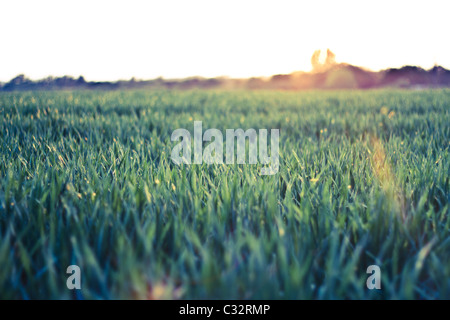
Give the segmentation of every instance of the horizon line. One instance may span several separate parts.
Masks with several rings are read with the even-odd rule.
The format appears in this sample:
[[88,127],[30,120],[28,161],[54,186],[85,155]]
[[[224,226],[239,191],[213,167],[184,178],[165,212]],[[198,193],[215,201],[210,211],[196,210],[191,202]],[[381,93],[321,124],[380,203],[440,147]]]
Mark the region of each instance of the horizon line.
[[[22,75],[27,79],[33,81],[38,81],[50,78],[58,78],[69,77],[75,79],[82,78],[87,82],[109,82],[132,81],[130,80],[139,81],[149,81],[161,79],[171,81],[191,79],[223,79],[246,80],[254,78],[267,79],[277,75],[290,75],[298,73],[302,73],[309,74],[329,71],[330,68],[318,71],[311,69],[309,71],[299,70],[295,70],[288,73],[276,73],[268,75],[257,75],[242,77],[237,77],[230,75],[205,76],[199,74],[195,75],[176,77],[166,77],[162,75],[146,78],[132,76],[128,78],[102,79],[90,79],[82,74],[77,75],[69,74],[53,75],[49,74],[41,77],[31,77],[26,74],[28,73],[20,72],[7,80],[0,79],[0,83],[5,84]],[[436,67],[440,67],[450,71],[450,69],[443,65],[436,63],[431,68],[426,68],[420,65],[404,64],[398,67],[391,67],[375,70],[365,67],[344,62],[340,62],[330,66],[349,66],[358,68],[368,72],[377,73],[389,70],[400,69],[407,67],[416,67],[426,71],[430,71]]]

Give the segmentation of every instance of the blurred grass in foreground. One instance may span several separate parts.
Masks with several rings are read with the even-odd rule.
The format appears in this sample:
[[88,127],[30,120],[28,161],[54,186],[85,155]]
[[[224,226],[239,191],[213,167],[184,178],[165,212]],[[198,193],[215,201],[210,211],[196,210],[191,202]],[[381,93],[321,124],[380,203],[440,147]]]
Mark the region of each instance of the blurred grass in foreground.
[[[152,92],[37,92],[0,94],[1,131],[0,144],[0,298],[84,299],[111,298],[173,299],[182,298],[247,299],[348,298],[357,299],[450,298],[450,234],[449,201],[450,91],[381,91],[285,92],[156,91]],[[177,166],[171,162],[171,132],[179,127],[193,131],[193,120],[203,120],[203,128],[280,129],[280,172],[273,176],[259,176],[259,165]],[[82,272],[82,290],[77,292],[66,289],[66,267],[71,264],[80,265]],[[366,268],[372,264],[380,265],[382,273],[382,290],[368,290]]]

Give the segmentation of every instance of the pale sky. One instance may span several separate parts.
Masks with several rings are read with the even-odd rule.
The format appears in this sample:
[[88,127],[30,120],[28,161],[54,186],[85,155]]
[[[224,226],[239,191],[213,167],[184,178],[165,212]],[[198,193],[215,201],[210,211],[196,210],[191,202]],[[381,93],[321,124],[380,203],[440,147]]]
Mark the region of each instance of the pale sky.
[[222,76],[241,77],[264,76],[301,70],[311,70],[310,59],[314,50],[330,48],[336,55],[337,62],[346,62],[375,70],[406,65],[418,65],[428,69],[436,63],[450,69],[450,22],[448,16],[450,12],[450,0],[406,1],[383,0],[373,1],[300,1],[194,0],[124,1],[68,0],[50,1],[0,0],[0,81],[7,81],[21,72],[34,80],[49,76],[82,75],[88,80],[111,80],[136,78],[141,79],[186,77],[199,75],[207,77]]

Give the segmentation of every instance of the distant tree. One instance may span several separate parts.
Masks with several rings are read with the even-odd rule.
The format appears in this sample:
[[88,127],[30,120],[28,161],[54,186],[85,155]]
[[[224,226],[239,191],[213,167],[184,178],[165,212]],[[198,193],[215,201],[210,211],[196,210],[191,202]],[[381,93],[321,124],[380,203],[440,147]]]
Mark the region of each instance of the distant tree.
[[329,49],[327,49],[327,54],[324,62],[321,62],[320,59],[321,50],[315,50],[311,58],[311,62],[313,70],[313,71],[318,72],[324,71],[328,69],[336,64],[335,58],[335,54]]
[[24,74],[21,74],[10,80],[9,84],[20,85],[29,82],[29,81]]
[[321,68],[321,65],[319,60],[321,51],[319,50],[315,50],[311,58],[311,63],[313,71],[316,71]]
[[335,58],[335,54],[329,49],[327,49],[327,55],[325,63],[325,66],[328,67],[333,65],[336,64]]
[[6,91],[11,91],[19,88],[19,89],[30,84],[32,84],[32,81],[27,78],[26,77],[24,74],[21,74],[17,76],[4,85],[2,89]]
[[83,76],[78,76],[80,77],[76,80],[76,84],[78,85],[82,85],[86,83],[86,82]]

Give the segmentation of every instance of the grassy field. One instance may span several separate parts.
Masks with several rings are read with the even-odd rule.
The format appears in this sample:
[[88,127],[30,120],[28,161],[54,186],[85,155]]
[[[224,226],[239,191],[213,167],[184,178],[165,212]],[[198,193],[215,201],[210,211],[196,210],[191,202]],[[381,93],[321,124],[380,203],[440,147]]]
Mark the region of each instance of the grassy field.
[[[449,205],[450,90],[410,91],[377,91],[291,92],[244,91],[240,92],[201,91],[109,92],[32,92],[0,94],[0,298],[27,299],[165,299],[203,298],[282,299],[450,299],[450,228]],[[175,165],[170,157],[174,143],[169,140],[174,129],[185,128],[192,132],[194,119],[203,121],[203,128],[280,129],[280,171],[274,176],[260,176],[259,165]],[[81,267],[82,290],[68,290],[66,268],[73,263]],[[367,290],[367,266],[380,265],[382,290]]]

